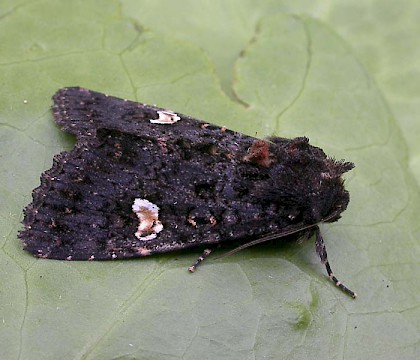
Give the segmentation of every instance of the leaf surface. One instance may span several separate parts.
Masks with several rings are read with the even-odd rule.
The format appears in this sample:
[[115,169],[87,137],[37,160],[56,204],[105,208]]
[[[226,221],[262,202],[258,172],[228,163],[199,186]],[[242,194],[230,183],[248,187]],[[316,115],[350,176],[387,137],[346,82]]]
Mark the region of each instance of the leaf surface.
[[[5,359],[267,359],[351,359],[417,359],[420,352],[419,219],[420,146],[417,139],[420,125],[418,42],[420,9],[414,1],[353,2],[291,1],[120,1],[97,0],[64,2],[34,1],[19,2],[5,1],[0,14],[0,77],[3,91],[0,100],[0,161],[1,230],[0,271],[3,280],[0,295],[0,348]],[[51,166],[53,155],[74,145],[74,138],[60,131],[52,120],[50,96],[60,87],[78,85],[121,97],[157,105],[256,136],[308,136],[313,144],[321,147],[330,155],[356,163],[346,182],[352,199],[340,222],[322,226],[331,264],[338,278],[360,295],[355,302],[333,287],[315,253],[313,239],[300,244],[254,247],[220,260],[210,257],[193,276],[185,270],[200,255],[193,252],[169,254],[131,261],[99,262],[66,262],[36,259],[24,252],[16,235],[21,226],[22,210],[31,200],[31,190],[39,184],[40,173]]]

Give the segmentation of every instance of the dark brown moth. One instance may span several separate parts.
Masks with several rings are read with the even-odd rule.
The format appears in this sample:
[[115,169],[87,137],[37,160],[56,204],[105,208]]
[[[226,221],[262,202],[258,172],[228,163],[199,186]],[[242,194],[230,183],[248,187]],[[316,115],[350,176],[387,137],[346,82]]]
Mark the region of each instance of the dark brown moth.
[[[24,211],[24,228],[19,235],[28,251],[40,258],[75,260],[99,260],[131,258],[195,247],[229,242],[243,244],[238,249],[281,237],[291,240],[315,235],[316,250],[334,283],[351,296],[357,296],[337,280],[330,269],[324,242],[317,224],[337,221],[349,202],[349,194],[344,188],[342,175],[354,167],[351,162],[338,161],[326,156],[321,149],[310,145],[308,139],[303,137],[292,139],[273,137],[261,140],[160,108],[116,98],[82,88],[62,88],[53,97],[53,112],[55,120],[64,131],[76,135],[77,141],[73,150],[55,155],[52,168],[42,174],[40,186],[33,191],[33,201]],[[198,264],[210,251],[206,252],[189,270],[194,271]]]

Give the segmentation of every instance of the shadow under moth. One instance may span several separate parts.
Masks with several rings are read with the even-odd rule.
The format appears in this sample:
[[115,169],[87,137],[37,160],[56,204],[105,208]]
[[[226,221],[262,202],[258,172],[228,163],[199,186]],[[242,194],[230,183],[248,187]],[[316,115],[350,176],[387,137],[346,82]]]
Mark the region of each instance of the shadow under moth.
[[[352,297],[357,295],[337,280],[330,267],[324,242],[318,224],[337,221],[349,202],[349,194],[344,187],[342,175],[355,166],[350,162],[338,161],[328,157],[320,148],[311,146],[305,137],[290,139],[272,137],[261,140],[164,109],[113,97],[78,87],[60,89],[53,97],[53,112],[55,120],[64,131],[75,135],[77,139],[74,149],[54,156],[52,168],[42,173],[40,186],[33,191],[33,201],[24,211],[24,228],[19,234],[27,251],[40,258],[74,260],[102,260],[131,258],[195,247],[222,243],[241,244],[232,253],[249,246],[279,238],[294,240],[315,236],[316,250],[330,277],[337,286]],[[211,251],[207,249],[189,270],[194,271],[197,266]]]

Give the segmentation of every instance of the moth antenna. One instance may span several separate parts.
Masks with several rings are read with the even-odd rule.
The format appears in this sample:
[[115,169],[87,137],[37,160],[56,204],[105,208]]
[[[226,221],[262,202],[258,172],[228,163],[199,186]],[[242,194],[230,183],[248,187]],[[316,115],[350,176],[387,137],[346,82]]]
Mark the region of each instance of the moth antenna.
[[316,226],[315,233],[316,237],[316,241],[315,243],[317,252],[320,258],[322,263],[325,265],[328,275],[335,285],[341,289],[345,293],[349,295],[353,298],[357,298],[357,294],[348,288],[336,278],[336,277],[333,273],[328,260],[326,248],[322,235],[318,226]]
[[207,257],[211,254],[211,250],[209,249],[205,249],[201,256],[199,257],[193,265],[188,268],[188,271],[192,273],[195,272],[199,264]]
[[337,216],[337,212],[339,215],[339,210],[333,212],[329,215],[318,222],[314,224],[303,226],[291,226],[284,231],[280,233],[274,233],[246,243],[234,249],[229,251],[218,258],[218,259],[222,259],[231,255],[235,254],[240,251],[249,247],[268,241],[281,238],[290,235],[295,234],[298,232],[309,229],[316,226],[319,229],[317,225],[323,222],[327,222],[327,221],[332,219]]
[[280,233],[274,233],[257,239],[249,242],[227,252],[219,257],[218,259],[221,259],[232,255],[242,250],[255,245],[282,237],[293,234],[300,231],[313,226],[315,225],[309,225],[311,226],[304,227],[300,227],[297,229],[295,229],[288,231]]
[[312,228],[316,226],[320,223],[325,222],[337,216],[337,212],[333,212],[333,213],[326,217],[322,219],[318,222],[310,225],[295,227],[297,226],[292,226],[286,229],[280,233],[273,233],[268,235],[246,243],[220,256],[218,259],[221,259],[227,257],[247,248],[261,243],[291,235],[296,233],[302,231]]

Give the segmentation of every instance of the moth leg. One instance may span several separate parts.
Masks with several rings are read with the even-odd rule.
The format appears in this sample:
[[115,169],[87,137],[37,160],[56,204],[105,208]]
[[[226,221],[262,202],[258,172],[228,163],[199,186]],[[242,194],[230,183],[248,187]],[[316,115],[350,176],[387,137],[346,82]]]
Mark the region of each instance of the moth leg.
[[317,225],[314,231],[316,236],[316,241],[315,243],[316,247],[316,251],[320,257],[321,261],[325,266],[329,277],[335,284],[338,287],[344,292],[354,298],[356,298],[357,294],[348,288],[343,284],[339,281],[333,273],[328,260],[326,248],[322,235],[318,226]]
[[188,268],[188,271],[192,272],[192,273],[196,271],[196,269],[201,262],[207,257],[211,254],[211,250],[209,249],[205,249],[201,256],[199,257],[193,265]]

